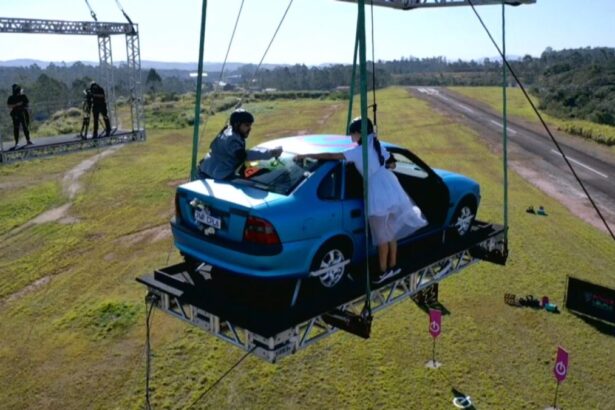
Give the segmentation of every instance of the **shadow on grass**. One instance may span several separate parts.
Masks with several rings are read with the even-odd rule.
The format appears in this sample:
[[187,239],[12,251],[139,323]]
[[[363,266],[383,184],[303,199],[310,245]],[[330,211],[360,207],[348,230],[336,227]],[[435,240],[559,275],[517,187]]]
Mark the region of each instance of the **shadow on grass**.
[[429,313],[429,309],[436,309],[441,311],[443,316],[444,315],[450,315],[450,311],[440,302],[438,301],[434,303],[420,303],[415,301],[416,305],[422,310],[426,313]]
[[451,390],[453,394],[454,398],[453,399],[453,403],[456,408],[460,408],[468,410],[476,410],[476,407],[471,403],[471,399],[469,396],[453,387]]
[[593,327],[601,333],[610,336],[615,337],[615,325],[596,319],[580,314],[570,312],[574,315],[578,317],[588,324]]

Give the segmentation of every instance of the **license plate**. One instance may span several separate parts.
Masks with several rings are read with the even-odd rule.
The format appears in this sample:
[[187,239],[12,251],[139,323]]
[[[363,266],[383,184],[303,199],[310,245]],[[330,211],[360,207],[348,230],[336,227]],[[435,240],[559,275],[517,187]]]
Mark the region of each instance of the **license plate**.
[[217,229],[221,229],[221,219],[212,216],[205,211],[205,210],[198,209],[196,210],[195,211],[195,219],[199,222],[208,226],[209,226],[213,227]]

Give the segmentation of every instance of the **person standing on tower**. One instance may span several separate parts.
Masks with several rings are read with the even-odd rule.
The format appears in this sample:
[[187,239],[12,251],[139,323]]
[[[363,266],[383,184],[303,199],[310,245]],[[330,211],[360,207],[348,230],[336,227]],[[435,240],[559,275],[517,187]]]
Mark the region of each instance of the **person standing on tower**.
[[26,145],[31,145],[33,144],[30,139],[29,126],[29,118],[28,107],[29,101],[27,97],[23,92],[23,89],[17,84],[12,84],[12,95],[8,97],[7,104],[11,110],[10,113],[12,119],[15,145],[12,149],[16,149],[19,141],[19,128],[23,128],[24,135],[27,141]]
[[93,123],[93,138],[98,138],[99,116],[102,114],[103,119],[105,127],[105,136],[109,137],[111,130],[110,121],[108,116],[106,99],[104,89],[93,80],[90,84],[90,90],[92,97],[93,105],[92,103]]

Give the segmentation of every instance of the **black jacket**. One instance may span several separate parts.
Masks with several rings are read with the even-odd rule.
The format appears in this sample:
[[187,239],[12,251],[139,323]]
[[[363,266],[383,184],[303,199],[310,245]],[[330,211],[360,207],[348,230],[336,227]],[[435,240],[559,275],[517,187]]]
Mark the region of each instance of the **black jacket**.
[[29,100],[25,94],[14,94],[9,96],[6,104],[10,106],[14,105],[11,110],[11,115],[14,115],[24,113],[28,108]]

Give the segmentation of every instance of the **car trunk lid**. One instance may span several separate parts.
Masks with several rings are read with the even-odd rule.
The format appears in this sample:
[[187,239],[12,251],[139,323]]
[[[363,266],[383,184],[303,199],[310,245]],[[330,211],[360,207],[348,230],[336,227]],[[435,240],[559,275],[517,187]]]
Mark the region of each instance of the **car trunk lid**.
[[241,242],[244,237],[244,231],[247,219],[256,210],[268,207],[269,204],[279,198],[280,194],[270,193],[253,187],[237,185],[228,182],[216,181],[206,179],[193,181],[180,186],[177,191],[178,199],[178,206],[184,226],[200,232],[209,237],[235,242]]

